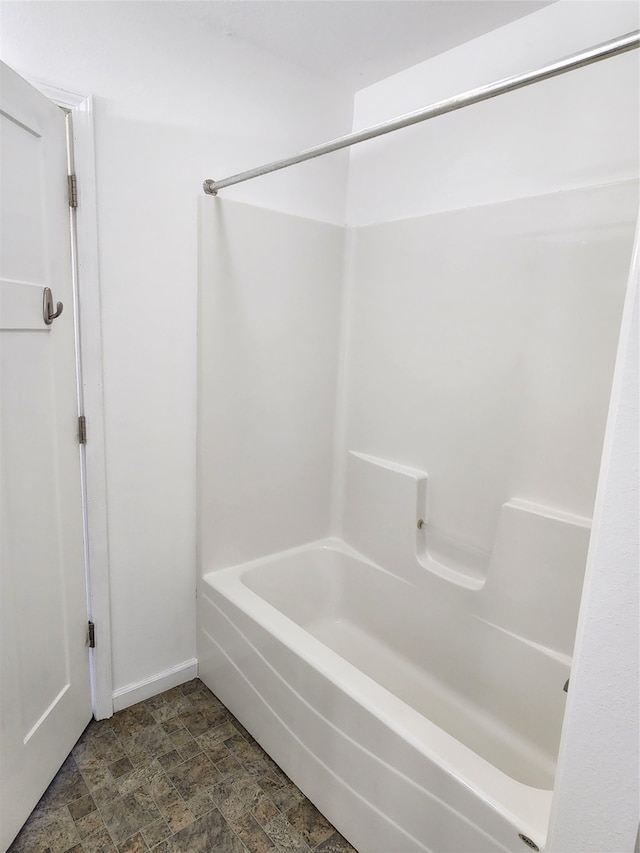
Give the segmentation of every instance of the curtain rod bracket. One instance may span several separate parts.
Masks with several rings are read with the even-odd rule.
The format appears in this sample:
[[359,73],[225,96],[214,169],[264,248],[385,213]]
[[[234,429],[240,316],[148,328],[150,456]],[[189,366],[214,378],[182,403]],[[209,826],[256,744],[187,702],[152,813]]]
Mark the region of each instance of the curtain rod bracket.
[[216,182],[211,179],[206,179],[203,184],[203,189],[206,194],[217,196]]

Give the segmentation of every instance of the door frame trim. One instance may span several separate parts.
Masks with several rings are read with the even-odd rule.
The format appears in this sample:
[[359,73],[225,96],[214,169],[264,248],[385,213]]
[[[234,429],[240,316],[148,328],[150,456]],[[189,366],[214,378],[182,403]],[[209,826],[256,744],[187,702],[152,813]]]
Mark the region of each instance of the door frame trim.
[[83,508],[86,536],[85,547],[88,617],[96,625],[96,647],[90,650],[92,708],[95,719],[105,719],[113,715],[112,647],[110,595],[103,382],[103,356],[98,244],[93,97],[60,89],[38,80],[25,78],[56,105],[71,112],[73,134],[72,145],[75,172],[78,176],[78,206],[71,218],[71,228],[75,228],[76,257],[75,288],[80,297],[78,306],[79,368],[83,413],[87,419],[88,442],[80,447],[83,465]]

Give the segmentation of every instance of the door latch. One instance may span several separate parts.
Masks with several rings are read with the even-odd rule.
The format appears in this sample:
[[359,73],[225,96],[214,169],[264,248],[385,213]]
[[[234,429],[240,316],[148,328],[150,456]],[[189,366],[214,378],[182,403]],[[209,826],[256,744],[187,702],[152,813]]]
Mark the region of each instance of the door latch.
[[63,303],[57,301],[56,309],[54,312],[52,292],[49,287],[45,287],[43,295],[43,320],[46,325],[51,325],[54,319],[60,316],[63,310]]

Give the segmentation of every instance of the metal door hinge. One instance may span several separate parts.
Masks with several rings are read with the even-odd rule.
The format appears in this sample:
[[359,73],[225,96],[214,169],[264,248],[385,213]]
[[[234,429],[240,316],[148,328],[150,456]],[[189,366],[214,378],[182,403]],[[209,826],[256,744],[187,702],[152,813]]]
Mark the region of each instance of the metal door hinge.
[[92,621],[88,621],[88,644],[89,648],[96,648],[95,631],[95,625]]
[[87,443],[87,437],[86,416],[82,415],[78,417],[78,442],[83,445]]
[[78,207],[77,182],[76,174],[72,174],[68,176],[68,186],[69,206],[74,209]]

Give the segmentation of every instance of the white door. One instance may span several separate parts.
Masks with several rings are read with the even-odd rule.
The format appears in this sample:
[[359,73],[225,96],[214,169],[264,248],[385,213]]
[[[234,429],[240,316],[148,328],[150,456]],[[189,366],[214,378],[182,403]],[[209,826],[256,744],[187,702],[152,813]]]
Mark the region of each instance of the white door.
[[[5,850],[37,802],[91,718],[91,708],[80,468],[77,422],[76,367],[68,201],[65,118],[61,110],[3,64],[0,73],[0,525],[0,849]],[[43,297],[45,286],[65,308],[49,325],[44,322]]]

